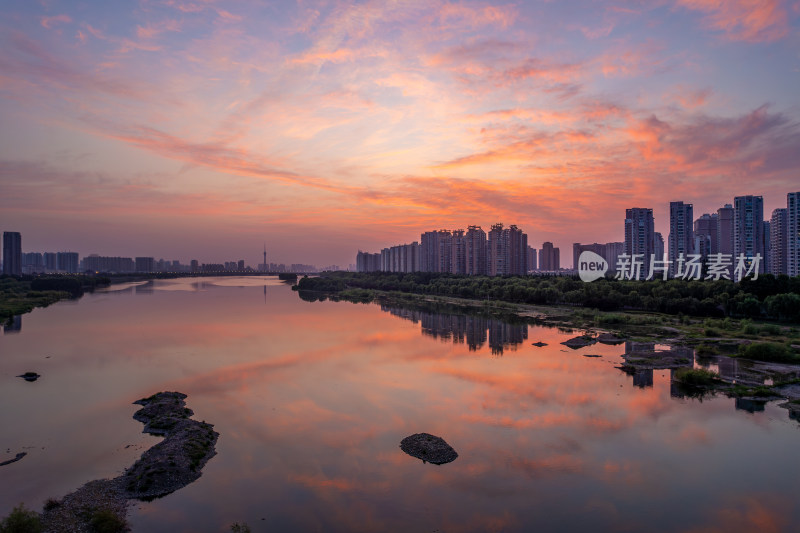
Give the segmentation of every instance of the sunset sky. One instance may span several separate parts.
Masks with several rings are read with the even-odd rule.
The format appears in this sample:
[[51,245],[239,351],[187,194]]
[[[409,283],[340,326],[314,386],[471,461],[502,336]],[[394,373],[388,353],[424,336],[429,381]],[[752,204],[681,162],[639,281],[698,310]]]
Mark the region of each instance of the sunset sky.
[[0,231],[22,231],[23,251],[58,251],[215,262],[244,259],[255,267],[265,242],[269,261],[349,265],[358,252],[418,240],[421,231],[500,222],[521,226],[534,247],[553,240],[569,264],[572,242],[622,241],[625,207],[654,207],[657,229],[667,235],[669,200],[693,202],[695,218],[747,193],[764,195],[766,217],[800,187],[800,0],[740,0],[456,2],[434,0],[221,2],[180,0],[124,2],[5,0],[0,25]]

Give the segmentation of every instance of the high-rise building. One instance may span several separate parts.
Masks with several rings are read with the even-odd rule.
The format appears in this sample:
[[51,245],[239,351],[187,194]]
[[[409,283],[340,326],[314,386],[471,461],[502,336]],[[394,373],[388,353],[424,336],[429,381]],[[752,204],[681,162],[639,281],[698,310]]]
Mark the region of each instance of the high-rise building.
[[527,236],[524,232],[515,225],[511,225],[507,230],[508,236],[507,241],[509,249],[508,255],[509,259],[508,268],[509,275],[526,275],[528,271]]
[[512,225],[508,228],[504,228],[502,223],[493,225],[488,235],[488,274],[493,276],[498,275],[527,275],[527,235],[520,230],[516,225]]
[[537,250],[529,245],[528,248],[528,270],[529,272],[533,271],[538,270]]
[[53,252],[44,252],[43,255],[44,266],[46,271],[50,272],[54,272],[58,270],[57,259],[57,254]]
[[560,268],[560,248],[554,247],[552,242],[544,242],[539,252],[539,270],[544,271],[558,271]]
[[442,229],[442,230],[426,232],[421,235],[420,248],[420,270],[428,272],[450,272],[451,268],[452,240],[452,234],[449,230]]
[[734,197],[734,263],[742,253],[746,258],[752,258],[760,254],[762,260],[759,266],[758,272],[763,273],[764,244],[763,239],[763,198],[759,196],[749,195]]
[[769,256],[770,258],[768,272],[776,275],[788,273],[788,266],[787,261],[788,257],[787,226],[787,208],[779,208],[773,210],[770,222],[770,245]]
[[654,232],[654,253],[655,257],[659,257],[663,258],[665,251],[665,243],[662,234],[659,232]]
[[487,258],[487,237],[485,231],[479,226],[472,226],[469,227],[464,237],[465,245],[465,265],[466,273],[472,275],[486,275],[488,263]]
[[[573,269],[578,269],[579,259],[580,255],[585,251],[590,251],[599,255],[608,261],[605,257],[606,245],[597,243],[587,244],[573,243]],[[608,264],[613,266],[613,262]]]
[[695,253],[705,257],[713,253],[718,253],[719,244],[718,235],[718,216],[715,212],[714,214],[704,214],[694,221],[695,247]]
[[619,258],[624,252],[625,247],[623,242],[610,242],[605,244],[605,253],[601,255],[605,258],[609,265],[612,269],[616,268],[617,263]]
[[57,269],[62,272],[71,273],[77,273],[79,264],[79,255],[75,252],[59,252],[56,254],[57,258]]
[[508,264],[509,260],[508,255],[508,246],[507,239],[508,235],[504,230],[502,222],[492,225],[488,235],[488,269],[487,273],[491,276],[503,275],[507,273]]
[[800,276],[800,192],[787,193],[787,210],[786,218],[787,222],[786,226],[787,272],[788,276]]
[[451,268],[450,272],[454,274],[466,274],[466,246],[465,233],[463,229],[457,229],[452,232],[451,253]]
[[651,255],[655,255],[663,258],[663,238],[660,253],[656,250],[656,240],[654,228],[654,223],[653,210],[650,208],[632,208],[626,210],[625,227],[625,240],[624,253],[632,256],[641,255],[635,259],[642,261],[642,271],[645,277],[649,271]]
[[[135,257],[135,272],[155,272],[155,261],[153,257]],[[221,266],[221,268],[217,268],[217,270],[224,270],[224,266]]]
[[772,267],[771,264],[771,254],[772,250],[771,237],[771,220],[765,220],[762,225],[763,231],[763,247],[764,251],[763,258],[763,268],[764,272],[771,272]]
[[18,276],[22,276],[22,258],[21,235],[19,232],[3,232],[3,274],[7,275]]
[[[689,254],[695,253],[694,249],[695,243],[693,225],[693,204],[686,204],[681,201],[674,201],[670,203],[670,231],[668,237],[668,247],[669,261],[671,261],[669,270],[671,275],[674,275],[678,266],[678,258],[682,256],[687,260]],[[660,261],[664,256],[657,256]]]
[[22,253],[22,268],[23,274],[31,274],[44,272],[44,263],[42,253],[31,252],[29,253]]
[[83,258],[82,263],[82,269],[85,271],[118,273],[134,272],[134,262],[132,258],[118,257],[108,257],[93,254]]
[[717,223],[718,253],[734,255],[734,209],[731,204],[727,204],[717,210]]

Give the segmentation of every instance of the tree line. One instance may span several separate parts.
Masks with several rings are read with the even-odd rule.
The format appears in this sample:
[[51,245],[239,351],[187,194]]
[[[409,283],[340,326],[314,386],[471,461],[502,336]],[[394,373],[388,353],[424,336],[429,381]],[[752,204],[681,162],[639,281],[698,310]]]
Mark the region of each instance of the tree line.
[[425,272],[401,273],[377,272],[370,273],[328,272],[318,277],[305,277],[300,279],[297,286],[298,290],[338,292],[354,288],[456,297],[460,298],[497,300],[512,303],[579,306],[606,311],[634,310],[697,316],[745,318],[800,322],[800,277],[761,275],[757,279],[747,278],[738,283],[726,280],[710,281],[693,281],[679,279],[642,281],[603,278],[591,283],[584,283],[576,277],[560,276],[472,276]]

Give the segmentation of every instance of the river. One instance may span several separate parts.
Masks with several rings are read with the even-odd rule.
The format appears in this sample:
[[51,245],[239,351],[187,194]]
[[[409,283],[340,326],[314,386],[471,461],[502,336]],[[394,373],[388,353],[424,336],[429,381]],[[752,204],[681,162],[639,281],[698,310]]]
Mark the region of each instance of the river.
[[[722,396],[690,398],[671,382],[669,369],[631,376],[619,370],[625,346],[594,345],[574,351],[559,344],[576,333],[455,313],[388,305],[305,301],[275,277],[160,280],[114,287],[29,313],[0,336],[0,462],[26,451],[24,459],[0,468],[0,517],[20,503],[39,511],[47,497],[59,498],[90,480],[118,475],[159,438],[140,433],[143,426],[131,418],[134,400],[164,390],[184,391],[197,419],[213,423],[220,434],[216,452],[198,481],[164,498],[133,505],[128,517],[134,532],[229,531],[232,522],[247,523],[253,531],[755,531],[795,531],[800,529],[800,507],[794,504],[800,489],[800,425],[773,402],[753,406]],[[400,440],[419,431],[441,436],[459,453],[454,463],[426,464],[400,451]],[[43,376],[33,383],[15,377],[29,370]]]

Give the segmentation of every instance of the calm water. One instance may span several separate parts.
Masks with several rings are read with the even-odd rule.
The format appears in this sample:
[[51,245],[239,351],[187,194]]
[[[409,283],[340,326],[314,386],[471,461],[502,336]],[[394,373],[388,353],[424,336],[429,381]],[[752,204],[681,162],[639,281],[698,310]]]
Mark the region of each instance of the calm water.
[[[129,516],[136,532],[227,531],[232,522],[247,522],[254,531],[575,531],[799,531],[800,507],[794,503],[800,490],[800,425],[773,403],[753,413],[735,408],[732,398],[689,399],[670,386],[669,370],[631,377],[616,369],[624,348],[598,345],[573,351],[558,344],[572,335],[541,327],[508,324],[479,317],[341,302],[306,302],[274,278],[222,278],[155,282],[91,295],[36,310],[0,337],[0,461],[27,450],[24,460],[0,468],[0,516],[20,502],[38,510],[47,497],[60,497],[92,479],[116,476],[158,439],[142,434],[130,402],[161,390],[185,391],[196,418],[213,423],[221,434],[217,452],[197,482],[163,499],[134,505]],[[401,438],[421,431],[444,437],[460,454],[455,462],[439,466],[424,464],[399,450]],[[29,370],[44,376],[32,384],[14,376]],[[541,349],[530,344],[538,340],[549,344]]]

